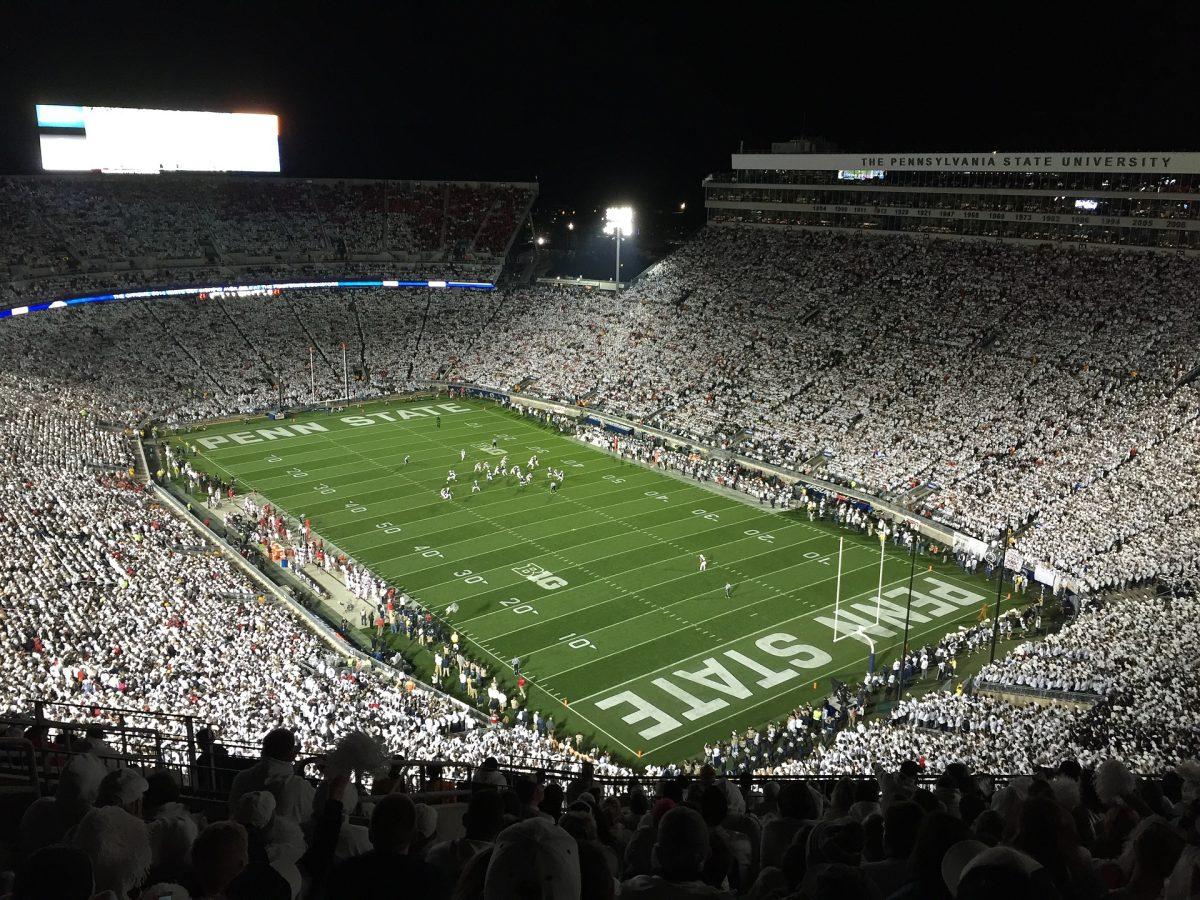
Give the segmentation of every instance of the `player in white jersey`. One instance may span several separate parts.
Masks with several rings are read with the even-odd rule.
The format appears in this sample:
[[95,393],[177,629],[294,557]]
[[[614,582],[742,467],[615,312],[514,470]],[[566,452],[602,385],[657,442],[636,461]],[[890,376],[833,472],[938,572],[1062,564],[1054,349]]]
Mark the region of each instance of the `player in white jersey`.
[[472,470],[476,473],[479,473],[483,467],[484,463],[478,461],[474,465],[474,469]]
[[501,457],[500,464],[499,464],[501,469],[507,469],[507,456],[506,454]]
[[408,465],[410,458],[411,457],[407,454],[406,454],[403,459],[403,465]]
[[493,480],[493,471],[485,466],[486,478],[489,482]]
[[445,487],[440,490],[440,495],[443,500],[452,500],[452,495],[451,491],[449,487]]
[[480,485],[477,479],[473,480],[472,487],[472,494],[480,492]]
[[456,482],[457,476],[455,470],[451,469],[448,471],[447,483]]
[[519,480],[522,478],[522,474],[519,465],[514,465],[512,472]]
[[460,449],[460,462],[465,460],[466,454],[465,449]]
[[702,572],[706,571],[708,562],[704,554],[699,554],[699,571]]
[[727,599],[731,598],[732,592],[733,587],[731,583],[727,582],[724,586],[724,594]]

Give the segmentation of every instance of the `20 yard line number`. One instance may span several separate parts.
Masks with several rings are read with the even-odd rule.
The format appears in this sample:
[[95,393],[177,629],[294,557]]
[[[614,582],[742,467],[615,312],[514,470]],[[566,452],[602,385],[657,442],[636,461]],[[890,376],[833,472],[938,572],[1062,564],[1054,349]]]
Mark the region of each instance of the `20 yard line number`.
[[499,600],[501,606],[509,608],[516,614],[520,614],[531,613],[535,615],[540,615],[533,605],[516,597],[512,597],[506,600]]

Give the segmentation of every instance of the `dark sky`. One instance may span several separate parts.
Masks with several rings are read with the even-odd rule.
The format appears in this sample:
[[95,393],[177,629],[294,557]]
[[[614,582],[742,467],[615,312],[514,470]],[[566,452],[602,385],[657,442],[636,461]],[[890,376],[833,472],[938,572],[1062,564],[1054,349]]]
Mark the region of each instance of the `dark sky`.
[[540,180],[547,202],[582,205],[619,199],[664,206],[701,201],[699,182],[709,172],[725,169],[740,140],[751,150],[802,133],[823,135],[848,150],[1200,150],[1200,24],[1194,4],[1124,3],[1122,16],[1100,3],[730,3],[452,3],[366,5],[351,3],[79,3],[0,0],[0,172],[37,171],[34,102],[276,112],[281,116],[284,173],[289,175]]

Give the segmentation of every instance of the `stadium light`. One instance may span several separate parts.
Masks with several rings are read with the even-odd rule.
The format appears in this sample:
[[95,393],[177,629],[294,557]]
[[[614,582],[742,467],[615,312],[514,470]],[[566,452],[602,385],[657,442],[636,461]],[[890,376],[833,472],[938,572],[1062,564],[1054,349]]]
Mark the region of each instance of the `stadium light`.
[[603,231],[605,235],[616,236],[616,264],[615,291],[619,293],[620,287],[620,246],[622,237],[631,234],[633,226],[633,207],[611,207],[606,209]]
[[538,236],[536,239],[536,245],[540,247],[546,243],[546,239],[542,236]]

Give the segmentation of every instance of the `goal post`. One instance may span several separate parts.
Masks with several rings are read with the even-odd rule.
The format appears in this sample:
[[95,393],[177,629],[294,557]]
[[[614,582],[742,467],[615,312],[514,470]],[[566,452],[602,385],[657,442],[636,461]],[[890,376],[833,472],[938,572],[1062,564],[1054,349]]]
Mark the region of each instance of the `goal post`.
[[854,639],[866,644],[866,631],[880,627],[884,563],[886,558],[886,538],[881,532],[880,539],[877,587],[874,597],[874,614],[873,621],[863,619],[870,616],[869,608],[863,604],[857,605],[858,613],[847,610],[845,618],[848,625],[855,626],[842,633],[843,620],[841,594],[843,567],[844,537],[839,537],[832,639],[834,643],[847,639]]

